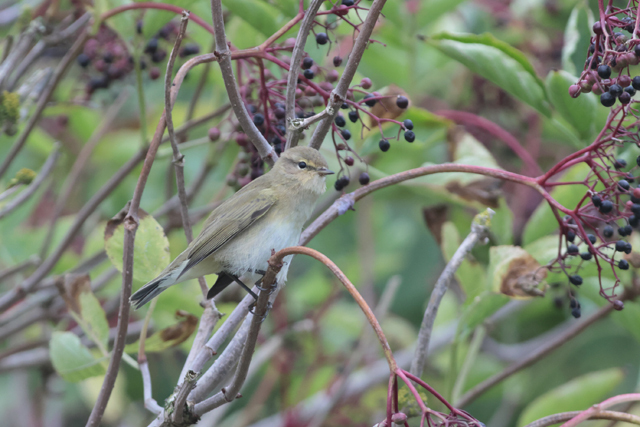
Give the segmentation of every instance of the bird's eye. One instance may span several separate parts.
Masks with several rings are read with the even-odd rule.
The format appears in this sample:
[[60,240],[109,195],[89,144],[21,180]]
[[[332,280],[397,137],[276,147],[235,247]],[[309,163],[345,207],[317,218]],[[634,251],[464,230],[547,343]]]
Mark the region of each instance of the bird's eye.
[[302,161],[298,163],[298,165],[300,169],[304,169],[307,165],[304,161]]

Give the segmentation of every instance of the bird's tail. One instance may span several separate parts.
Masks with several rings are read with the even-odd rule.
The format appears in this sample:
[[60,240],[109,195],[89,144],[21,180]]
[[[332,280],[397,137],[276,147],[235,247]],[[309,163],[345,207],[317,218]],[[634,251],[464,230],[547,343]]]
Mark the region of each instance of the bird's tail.
[[130,302],[134,305],[135,309],[138,309],[150,301],[172,285],[176,283],[179,275],[175,270],[160,275],[160,276],[146,284],[130,297]]

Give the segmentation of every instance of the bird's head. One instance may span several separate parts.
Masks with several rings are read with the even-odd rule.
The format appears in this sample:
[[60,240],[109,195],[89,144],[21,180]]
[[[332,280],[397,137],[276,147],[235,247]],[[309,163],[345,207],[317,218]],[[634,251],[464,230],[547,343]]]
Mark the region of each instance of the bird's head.
[[296,182],[305,190],[319,193],[323,193],[326,189],[325,176],[335,173],[328,169],[328,165],[325,159],[317,150],[310,147],[302,146],[296,146],[285,151],[276,163],[274,167],[273,172],[289,180]]

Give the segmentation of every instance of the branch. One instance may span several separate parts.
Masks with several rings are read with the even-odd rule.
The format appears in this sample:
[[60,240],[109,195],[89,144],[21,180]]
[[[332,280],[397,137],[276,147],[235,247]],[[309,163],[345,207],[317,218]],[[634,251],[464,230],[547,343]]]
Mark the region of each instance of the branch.
[[[180,153],[173,126],[171,96],[173,67],[180,48],[181,43],[187,28],[189,17],[189,12],[183,10],[179,31],[172,50],[169,57],[165,78],[165,116],[167,131],[173,152],[173,162],[175,169],[176,180],[178,195],[180,202],[180,212],[187,243],[190,244],[193,239],[193,233],[189,219],[188,206],[188,200],[185,188],[184,169],[184,156]],[[204,296],[206,296],[208,287],[203,277],[198,278]]]
[[[313,0],[306,12],[298,33],[291,57],[290,64],[291,64],[288,76],[286,98],[286,119],[287,123],[291,123],[295,118],[295,95],[299,74],[298,70],[302,59],[307,38],[310,30],[313,25],[316,15],[324,0]],[[285,150],[289,148],[297,145],[302,129],[296,130],[288,132],[286,141]]]
[[186,409],[187,414],[191,413],[193,409],[190,405],[184,408],[187,403],[187,397],[196,385],[197,375],[194,371],[188,371],[184,378],[184,380],[175,397],[173,417],[172,421],[177,425],[181,425],[183,421],[183,416]]
[[239,392],[246,379],[252,357],[260,328],[270,308],[269,297],[271,293],[277,287],[276,276],[282,266],[282,258],[276,258],[273,255],[269,262],[269,268],[263,279],[262,284],[265,289],[260,291],[252,319],[242,353],[240,357],[234,378],[231,384],[212,397],[201,402],[194,407],[194,412],[198,416],[224,404],[231,402],[237,398],[242,397]]
[[352,208],[356,202],[374,191],[411,179],[432,174],[450,172],[463,172],[483,175],[514,182],[532,187],[542,194],[548,194],[543,188],[536,184],[535,179],[509,172],[497,169],[475,166],[451,163],[426,166],[402,172],[374,181],[367,185],[362,187],[351,193],[345,194],[337,200],[324,212],[319,216],[304,230],[299,241],[299,245],[305,245],[332,221]]
[[[640,417],[632,414],[614,411],[607,411],[603,410],[592,414],[587,418],[592,420],[597,419],[608,420],[631,423],[633,424],[640,425]],[[552,415],[539,419],[526,425],[525,427],[546,427],[558,424],[564,421],[567,421],[575,417],[581,413],[580,411],[573,411],[571,412],[565,412]]]
[[[628,394],[624,394],[612,397],[598,404],[592,406],[586,410],[581,412],[576,416],[572,418],[560,427],[574,427],[583,421],[589,419],[593,415],[597,414],[610,407],[621,403],[632,402],[636,402],[640,400],[640,393],[632,393]],[[640,419],[640,416],[635,418]]]
[[[370,8],[354,44],[342,76],[338,83],[332,92],[327,105],[327,110],[331,109],[334,111],[319,123],[311,138],[309,145],[314,148],[319,149],[323,142],[325,137],[331,128],[333,121],[346,97],[347,91],[356,72],[367,45],[368,46],[370,37],[386,0],[374,0]],[[292,63],[292,66],[296,65]]]
[[[510,376],[531,365],[540,360],[548,354],[552,352],[582,332],[592,324],[608,315],[613,309],[613,305],[608,304],[583,321],[574,323],[574,326],[539,348],[533,352],[526,358],[508,367],[503,371],[489,378],[465,393],[454,406],[459,407],[463,407],[469,404],[486,391]],[[626,294],[622,296],[621,300],[626,299]]]
[[51,79],[39,99],[35,109],[26,124],[25,127],[0,166],[0,179],[5,174],[13,161],[24,146],[28,137],[38,121],[43,111],[50,99],[54,91],[68,67],[73,61],[82,48],[89,35],[87,31],[85,30],[80,33],[75,42],[59,63]]
[[224,21],[221,0],[211,0],[211,4],[214,29],[217,50],[213,53],[217,56],[225,86],[231,105],[238,120],[242,128],[264,161],[272,167],[278,157],[273,148],[269,144],[253,122],[248,113],[241,98],[233,71],[231,59],[231,53],[226,40]]
[[491,218],[495,212],[488,208],[485,212],[477,215],[472,222],[471,231],[454,254],[437,281],[432,292],[427,308],[425,311],[419,333],[414,358],[412,362],[410,372],[417,377],[421,377],[426,361],[427,353],[434,322],[436,317],[439,306],[458,268],[477,243],[486,239],[488,235]]
[[[125,235],[124,237],[122,294],[118,318],[118,332],[111,358],[100,393],[87,423],[86,427],[97,427],[100,423],[113,388],[124,348],[130,308],[130,299],[133,276],[133,252],[135,235],[139,222],[138,214],[141,198],[159,147],[166,124],[166,110],[160,119],[146,155],[145,161],[136,186],[134,192],[128,212],[124,220]],[[196,65],[217,60],[215,54],[205,54],[193,58],[182,65],[175,77],[170,95],[171,107],[175,102],[178,92],[187,72]]]
[[57,142],[54,146],[52,151],[34,180],[20,193],[12,200],[5,205],[0,211],[0,219],[2,219],[29,199],[38,189],[48,176],[53,169],[60,154],[60,146]]

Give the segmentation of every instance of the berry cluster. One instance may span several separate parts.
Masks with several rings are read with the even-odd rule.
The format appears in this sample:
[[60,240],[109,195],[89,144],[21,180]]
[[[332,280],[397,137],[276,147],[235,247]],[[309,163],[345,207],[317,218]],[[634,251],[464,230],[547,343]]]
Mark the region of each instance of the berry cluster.
[[[128,51],[126,46],[108,26],[102,25],[95,37],[91,38],[85,44],[83,52],[77,58],[77,63],[89,73],[90,77],[86,87],[86,93],[89,98],[97,89],[107,89],[115,80],[122,80],[134,70],[134,58]],[[178,26],[172,21],[159,30],[157,34],[147,41],[144,47],[145,57],[140,60],[140,69],[147,70],[147,60],[154,64],[149,68],[148,75],[151,80],[157,80],[161,75],[159,65],[167,59],[168,52],[178,32]],[[200,53],[200,48],[197,44],[187,43],[180,49],[179,56],[183,58]],[[137,34],[142,34],[142,21],[138,21],[136,25]]]
[[[295,44],[295,39],[288,39],[271,47],[269,61],[276,65],[278,69],[266,68],[262,62],[254,59],[237,59],[237,79],[244,104],[255,125],[278,154],[282,152],[291,124],[287,123],[285,102],[288,76],[288,72],[297,72],[299,77],[295,91],[295,119],[305,119],[316,115],[326,108],[330,95],[341,75],[338,69],[343,65],[343,58],[337,55],[332,58],[332,67],[317,62],[306,53],[299,64],[291,64],[290,52]],[[347,90],[346,99],[332,125],[331,134],[340,167],[335,184],[336,190],[341,191],[350,183],[348,168],[355,164],[355,158],[364,163],[350,146],[354,124],[359,125],[362,130],[369,129],[368,123],[377,124],[382,134],[382,122],[392,122],[399,126],[398,139],[403,130],[405,140],[412,143],[416,138],[411,120],[407,120],[403,123],[387,117],[381,117],[373,110],[381,103],[383,112],[387,111],[389,106],[402,110],[408,109],[409,99],[403,95],[386,95],[368,91],[374,86],[370,78],[363,78],[358,84],[354,84]],[[230,114],[226,120],[231,134],[248,157],[241,159],[234,171],[228,178],[228,183],[242,186],[264,173],[264,165],[257,152],[239,126],[234,116]],[[359,26],[344,18],[350,10],[360,9],[360,1],[344,1],[328,11],[319,14],[312,30],[317,44],[330,46],[336,38],[331,34],[340,22],[346,22],[355,28]],[[368,184],[370,179],[367,172],[362,172],[358,180],[362,186]],[[336,15],[338,19],[328,19],[322,24],[320,16]],[[319,26],[323,31],[315,32]]]
[[[618,17],[615,13],[603,16],[604,28],[599,20],[593,26],[593,35],[589,49],[589,55],[578,83],[570,86],[569,91],[570,95],[575,98],[582,93],[592,92],[600,96],[601,104],[607,107],[613,107],[617,100],[623,105],[629,104],[636,92],[640,87],[640,76],[630,77],[629,66],[640,64],[640,46],[639,39],[633,37],[635,26],[635,10],[627,9],[619,12]],[[631,37],[626,35],[621,30],[630,33]],[[612,77],[612,73],[618,74]]]

